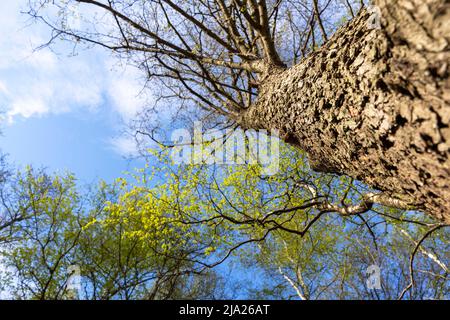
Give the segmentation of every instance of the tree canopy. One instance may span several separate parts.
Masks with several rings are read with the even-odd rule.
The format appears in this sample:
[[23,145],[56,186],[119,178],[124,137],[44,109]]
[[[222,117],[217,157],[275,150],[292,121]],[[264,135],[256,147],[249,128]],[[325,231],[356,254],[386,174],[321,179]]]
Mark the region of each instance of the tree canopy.
[[[449,4],[444,0],[374,0],[375,6],[367,6],[363,1],[307,0],[30,0],[28,13],[52,32],[46,47],[62,39],[77,48],[103,47],[120,60],[138,67],[142,72],[144,85],[156,98],[131,125],[137,139],[153,142],[151,149],[143,142],[141,153],[148,164],[112,182],[82,187],[74,175],[29,167],[16,173],[0,169],[0,262],[3,268],[0,277],[3,293],[18,299],[214,299],[230,297],[296,299],[449,299],[450,239],[448,229],[450,218],[450,127]],[[175,141],[166,142],[154,115],[170,116],[168,127],[191,127],[193,121],[202,120],[201,132],[211,129],[236,131],[240,129],[275,131],[282,142],[277,158],[278,170],[268,175],[262,163],[246,159],[229,164],[204,161],[174,162],[173,153],[180,145]],[[216,156],[217,151],[199,152],[190,140],[183,146],[202,160]],[[248,135],[241,138],[245,150],[250,149]],[[207,139],[201,144],[208,147],[215,142]]]
[[[421,299],[427,298],[440,299],[448,297],[449,233],[440,224],[417,212],[394,209],[377,205],[363,212],[323,209],[323,203],[344,208],[358,205],[363,187],[350,179],[315,173],[309,169],[304,155],[291,148],[283,147],[281,169],[276,176],[261,175],[261,166],[244,164],[236,166],[173,165],[169,149],[153,153],[164,165],[149,165],[110,185],[105,183],[86,189],[77,185],[74,176],[67,174],[49,175],[43,171],[29,168],[4,185],[2,213],[22,218],[2,230],[2,264],[6,267],[2,275],[3,289],[16,298],[53,299],[152,299],[201,298],[214,299],[232,297],[294,299],[394,299],[398,298]],[[231,272],[248,269],[259,276],[258,281],[226,276],[230,263],[236,265]],[[374,290],[367,286],[369,266],[376,266],[381,269],[380,287]],[[80,290],[75,291],[68,284],[73,269],[80,273]]]

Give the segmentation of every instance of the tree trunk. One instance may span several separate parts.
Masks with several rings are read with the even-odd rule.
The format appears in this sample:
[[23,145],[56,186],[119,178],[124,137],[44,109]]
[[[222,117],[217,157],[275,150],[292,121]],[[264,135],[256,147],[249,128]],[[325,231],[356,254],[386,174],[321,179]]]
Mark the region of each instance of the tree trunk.
[[272,72],[262,83],[258,100],[242,116],[242,126],[249,128],[278,129],[282,138],[287,142],[296,145],[308,153],[312,167],[319,171],[348,175],[400,199],[406,200],[440,220],[450,223],[450,68],[450,0],[400,0],[396,1],[378,0],[377,4],[381,10],[381,29],[371,29],[368,24],[375,17],[363,10],[358,16],[342,28],[321,48],[290,69]]

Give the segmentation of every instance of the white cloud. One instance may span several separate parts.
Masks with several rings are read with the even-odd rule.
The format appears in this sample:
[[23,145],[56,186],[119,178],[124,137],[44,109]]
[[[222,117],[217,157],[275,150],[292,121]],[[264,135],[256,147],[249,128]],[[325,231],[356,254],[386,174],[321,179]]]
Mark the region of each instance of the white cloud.
[[8,94],[8,90],[6,86],[3,82],[0,81],[0,93],[7,94]]
[[7,113],[8,120],[11,122],[15,116],[20,115],[24,117],[30,117],[34,115],[40,115],[44,114],[48,112],[48,108],[46,104],[42,101],[35,98],[20,98],[15,100],[12,104],[10,109]]
[[20,53],[23,58],[22,63],[26,64],[29,67],[35,70],[39,70],[45,74],[49,74],[53,72],[58,72],[58,60],[55,54],[49,50],[40,50],[29,52],[29,50],[24,50]]
[[[25,27],[25,16],[19,12],[27,5],[27,0],[18,1],[0,1],[0,29],[2,33],[0,40],[0,107],[6,110],[6,116],[12,124],[17,117],[27,118],[67,112],[82,109],[92,112],[107,102],[112,102],[111,108],[126,120],[132,119],[145,103],[144,95],[138,95],[142,88],[142,84],[139,80],[139,73],[130,66],[121,71],[116,67],[112,70],[113,61],[103,49],[92,49],[88,51],[82,51],[74,57],[68,57],[56,54],[47,48],[36,51],[32,50],[45,42],[49,39],[49,31],[45,26],[35,25]],[[71,52],[72,47],[68,44],[59,44],[56,49],[64,54]]]
[[121,73],[121,77],[111,77],[111,80],[108,92],[109,96],[111,97],[117,112],[123,116],[125,120],[131,120],[141,111],[146,102],[147,98],[146,93],[142,90],[143,88],[142,83],[139,78],[140,76],[139,72],[136,68],[128,66]]
[[134,137],[129,135],[123,135],[118,137],[112,138],[109,142],[110,145],[113,150],[120,155],[127,157],[137,156],[139,153],[138,145]]

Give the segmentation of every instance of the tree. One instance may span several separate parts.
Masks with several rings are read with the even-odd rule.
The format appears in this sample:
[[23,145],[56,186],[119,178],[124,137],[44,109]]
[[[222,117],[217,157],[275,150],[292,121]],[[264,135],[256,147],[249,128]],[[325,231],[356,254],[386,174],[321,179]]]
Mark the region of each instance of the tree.
[[2,263],[5,268],[5,272],[2,276],[2,282],[10,281],[9,294],[17,299],[55,299],[62,298],[66,293],[66,286],[69,275],[67,269],[73,258],[73,252],[78,243],[83,224],[80,198],[75,188],[75,179],[71,175],[51,177],[42,171],[36,171],[30,167],[25,172],[17,174],[16,181],[9,182],[8,202],[3,204],[8,212],[14,212],[17,218],[11,226],[11,230],[6,244],[2,245],[1,250]]
[[[444,225],[416,211],[405,211],[378,205],[366,207],[364,198],[371,190],[349,178],[312,172],[307,164],[305,155],[292,148],[282,147],[280,151],[280,169],[275,175],[266,176],[261,165],[246,163],[238,166],[170,165],[170,157],[163,153],[161,159],[168,164],[160,167],[164,183],[162,189],[172,189],[176,194],[172,196],[173,206],[181,208],[179,218],[185,225],[200,225],[210,231],[206,239],[216,237],[218,241],[210,259],[198,263],[213,269],[231,258],[241,257],[247,269],[263,272],[260,280],[267,284],[262,287],[256,285],[254,298],[269,298],[334,299],[442,299],[448,297],[449,232]],[[367,285],[368,273],[371,267],[380,268],[380,289],[373,290]]]
[[90,216],[90,221],[81,235],[77,261],[84,279],[84,296],[89,299],[154,299],[158,300],[173,299],[217,298],[223,295],[220,275],[217,275],[214,271],[202,272],[193,260],[201,258],[209,248],[202,245],[207,237],[198,228],[180,223],[179,216],[184,209],[179,202],[174,206],[174,198],[177,194],[173,192],[176,185],[150,186],[155,182],[145,175],[144,171],[140,170],[141,176],[135,175],[136,181],[131,176],[129,181],[118,179],[117,184],[112,186],[103,185],[99,196],[97,209]]
[[[76,185],[73,175],[51,175],[30,168],[9,181],[7,209],[24,218],[11,224],[6,242],[0,246],[1,262],[5,269],[0,276],[3,289],[17,299],[136,299],[222,298],[234,295],[264,298],[342,299],[347,298],[373,299],[380,298],[439,299],[448,297],[449,234],[442,224],[417,212],[407,212],[376,205],[369,208],[364,206],[364,196],[371,191],[349,178],[312,172],[307,164],[305,155],[290,146],[281,149],[280,170],[272,176],[265,175],[261,165],[247,163],[235,166],[175,165],[171,162],[170,150],[161,150],[150,159],[155,166],[146,166],[127,178],[121,178],[111,185],[103,184],[86,190]],[[245,283],[237,290],[226,279],[223,263],[244,262],[244,268],[262,276],[260,285],[251,285],[257,294],[245,292]],[[368,290],[366,270],[371,264],[381,267],[381,291]],[[79,270],[79,290],[73,291],[70,271]]]
[[[411,251],[417,243],[413,238],[420,239],[427,229],[412,223],[400,222],[369,215],[364,217],[366,225],[359,219],[328,217],[315,224],[304,238],[280,230],[273,233],[267,241],[249,250],[243,256],[247,266],[255,266],[263,272],[262,278],[265,283],[262,290],[257,288],[250,291],[250,297],[264,298],[314,300],[321,299],[362,299],[389,300],[402,298],[414,300],[433,299],[441,300],[449,298],[448,275],[448,232],[436,233],[420,247],[425,251],[416,255],[414,261],[414,289],[405,291],[410,282],[409,272]],[[374,272],[380,277],[369,287],[367,281]],[[403,233],[405,229],[414,236],[408,239]],[[437,253],[431,248],[445,248]]]
[[[391,199],[390,205],[407,203],[441,220],[450,223],[449,184],[449,58],[448,44],[450,31],[447,22],[450,12],[447,0],[401,0],[397,1],[375,0],[369,11],[347,0],[347,10],[352,19],[331,36],[339,20],[331,15],[340,9],[338,1],[261,0],[149,1],[107,1],[85,0],[57,1],[33,0],[30,14],[47,23],[54,32],[51,41],[60,38],[78,43],[95,44],[109,49],[141,67],[150,81],[155,80],[160,84],[160,96],[166,103],[174,100],[189,110],[195,109],[205,119],[218,123],[226,119],[229,123],[247,128],[277,129],[283,139],[307,152],[313,167],[319,171],[348,175],[382,191],[383,200]],[[72,27],[69,22],[77,5],[82,10],[81,27]],[[48,15],[54,8],[60,15]]]
[[[3,205],[3,209],[6,209],[6,210],[0,210],[0,243],[8,239],[6,235],[10,229],[10,228],[16,221],[21,219],[21,217],[17,215],[17,212],[12,212],[7,210],[5,192],[8,181],[11,177],[11,171],[5,155],[0,148],[0,201]],[[0,136],[2,133],[0,130]]]
[[[5,187],[7,182],[11,175],[11,173],[6,162],[6,156],[0,153],[0,200],[4,208],[8,208],[5,205],[6,200],[5,195]],[[0,213],[0,242],[4,241],[7,238],[2,235],[6,232],[6,233],[13,223],[19,219],[20,219],[16,212],[11,212],[7,210],[2,210]]]
[[[131,299],[220,298],[223,294],[222,278],[212,270],[199,273],[190,256],[200,259],[205,247],[196,244],[195,239],[201,234],[171,221],[170,212],[164,210],[166,202],[153,199],[149,189],[146,194],[137,184],[133,190],[126,189],[127,184],[121,179],[116,186],[103,184],[96,190],[90,190],[90,197],[80,192],[72,175],[51,175],[30,168],[23,173],[18,173],[16,181],[10,183],[8,210],[15,210],[21,218],[11,224],[7,240],[0,247],[0,261],[3,269],[0,275],[3,290],[11,297],[18,299]],[[74,276],[78,278],[78,288],[70,284]]]

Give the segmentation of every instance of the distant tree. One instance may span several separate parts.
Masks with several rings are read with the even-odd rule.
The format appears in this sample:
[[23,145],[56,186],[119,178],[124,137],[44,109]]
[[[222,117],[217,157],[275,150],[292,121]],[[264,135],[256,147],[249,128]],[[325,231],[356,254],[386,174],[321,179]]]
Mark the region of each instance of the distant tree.
[[[232,166],[176,165],[171,162],[170,150],[161,150],[151,159],[155,166],[140,169],[126,179],[122,178],[110,185],[104,183],[83,193],[72,175],[51,175],[30,168],[16,177],[9,187],[6,210],[22,218],[12,223],[6,241],[0,246],[3,271],[1,281],[5,290],[15,298],[26,299],[195,299],[215,299],[237,295],[260,298],[341,299],[349,298],[368,299],[437,299],[448,298],[450,235],[443,224],[414,211],[403,211],[377,205],[364,207],[364,197],[370,190],[348,178],[315,173],[308,167],[305,155],[290,147],[282,147],[279,172],[266,176],[261,165],[248,163]],[[227,282],[222,265],[231,261],[241,261],[245,268],[262,276],[256,283],[243,283],[238,287]],[[380,267],[380,288],[372,291],[367,284],[369,266]],[[73,270],[80,272],[80,290],[75,291],[69,285]],[[248,285],[255,290],[246,292]]]
[[10,230],[12,225],[17,221],[21,219],[21,216],[17,212],[13,212],[9,211],[7,206],[5,205],[7,201],[5,191],[6,186],[11,176],[9,165],[7,164],[6,157],[0,150],[0,201],[3,205],[0,208],[0,243],[9,240],[7,236]]
[[[206,239],[214,237],[218,241],[212,248],[210,259],[199,263],[213,269],[231,258],[241,258],[246,268],[264,272],[259,280],[267,284],[263,287],[256,285],[250,296],[258,298],[343,299],[443,299],[449,297],[449,271],[450,234],[443,224],[415,211],[400,210],[380,205],[366,206],[363,198],[372,190],[349,178],[315,173],[308,167],[305,155],[292,148],[284,146],[280,151],[280,168],[275,175],[265,176],[262,165],[247,163],[233,166],[181,165],[170,165],[168,155],[163,152],[160,158],[168,164],[158,169],[162,190],[173,190],[173,196],[169,197],[174,207],[181,208],[179,219],[188,225],[200,225],[211,233]],[[367,283],[372,268],[380,268],[380,288],[373,290]],[[144,171],[155,172],[155,167]]]
[[90,222],[85,227],[80,239],[80,245],[77,254],[77,262],[80,266],[84,281],[84,297],[91,299],[175,299],[218,298],[223,294],[220,277],[214,271],[202,272],[193,261],[202,257],[207,249],[201,245],[204,235],[197,230],[177,221],[182,208],[171,207],[171,192],[164,186],[149,187],[146,183],[150,181],[144,176],[128,182],[123,179],[117,181],[116,189],[104,185],[97,200],[99,205],[95,211],[90,213]]
[[[270,238],[251,249],[245,251],[243,255],[245,263],[263,271],[262,280],[266,283],[261,287],[250,290],[250,296],[257,298],[296,299],[306,300],[327,299],[368,299],[383,300],[388,299],[441,300],[450,298],[449,276],[448,267],[450,260],[448,253],[450,236],[448,231],[438,232],[421,244],[413,262],[414,289],[403,292],[410,284],[410,271],[411,253],[419,240],[429,228],[405,222],[384,221],[368,217],[368,226],[358,219],[331,218],[325,218],[311,229],[308,235],[302,238],[296,235],[281,231],[274,232]],[[368,284],[369,279],[374,279],[374,284]],[[444,249],[436,251],[436,247]]]
[[[18,219],[12,225],[7,241],[0,246],[0,259],[4,270],[1,275],[2,289],[15,299],[141,299],[206,298],[219,297],[223,294],[220,277],[212,271],[198,272],[193,266],[189,255],[200,256],[205,249],[195,244],[196,235],[183,226],[171,222],[171,212],[164,211],[164,202],[153,199],[150,193],[141,193],[142,189],[137,187],[129,192],[125,191],[125,182],[120,180],[121,195],[114,190],[115,186],[102,186],[91,199],[80,193],[72,175],[51,175],[30,168],[19,174],[9,193],[7,210],[17,212]],[[72,276],[79,276],[79,289],[69,286]]]
[[2,207],[18,217],[12,227],[8,243],[1,246],[1,256],[2,264],[6,268],[4,272],[2,282],[9,280],[12,286],[8,291],[14,298],[23,299],[55,299],[65,296],[65,285],[68,278],[67,269],[73,259],[73,252],[77,245],[82,230],[83,222],[81,200],[75,186],[75,179],[72,175],[60,176],[51,176],[42,171],[37,171],[28,167],[25,172],[18,174],[10,185],[8,196]]
[[[0,209],[0,243],[8,239],[3,235],[7,234],[12,224],[20,218],[17,213],[9,212],[5,206],[4,206],[6,201],[5,196],[5,188],[11,176],[11,169],[9,164],[6,159],[7,157],[0,148],[0,203],[3,203],[3,207],[0,206],[3,210]],[[0,136],[3,134],[0,128]]]

